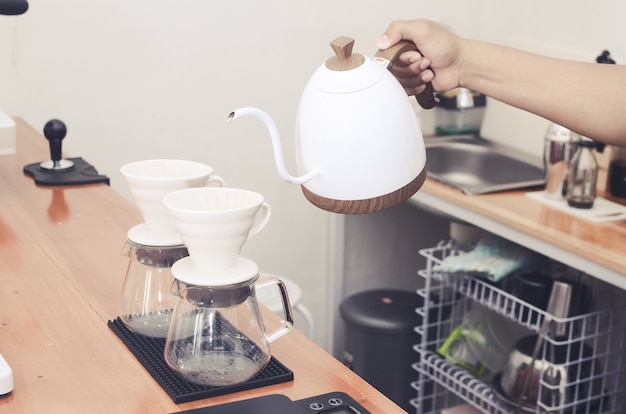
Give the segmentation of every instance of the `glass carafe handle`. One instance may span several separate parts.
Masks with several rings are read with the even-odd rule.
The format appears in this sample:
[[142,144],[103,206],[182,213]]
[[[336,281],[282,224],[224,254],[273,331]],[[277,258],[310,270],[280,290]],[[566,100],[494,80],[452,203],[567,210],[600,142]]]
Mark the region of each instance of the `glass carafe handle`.
[[273,332],[268,334],[266,332],[266,337],[269,343],[281,337],[290,331],[293,325],[293,315],[291,306],[288,295],[286,284],[276,277],[268,277],[261,280],[254,285],[255,289],[267,287],[274,284],[277,285],[280,292],[280,296],[283,309],[283,320],[281,320],[282,326]]
[[123,256],[130,257],[131,255],[132,247],[133,247],[131,243],[127,240],[122,248],[121,253],[119,253]]

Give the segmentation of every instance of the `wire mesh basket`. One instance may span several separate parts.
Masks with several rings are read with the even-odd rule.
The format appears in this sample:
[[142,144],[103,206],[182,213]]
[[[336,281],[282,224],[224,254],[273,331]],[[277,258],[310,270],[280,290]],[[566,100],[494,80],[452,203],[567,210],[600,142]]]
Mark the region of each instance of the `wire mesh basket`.
[[[419,372],[419,380],[412,384],[418,396],[411,402],[418,414],[439,413],[442,409],[467,402],[485,413],[504,414],[521,412],[582,414],[623,412],[617,397],[621,394],[620,378],[624,373],[622,361],[626,323],[624,299],[619,295],[619,291],[592,277],[578,272],[577,276],[591,294],[589,300],[593,305],[583,313],[565,318],[556,318],[539,308],[521,300],[499,286],[467,274],[444,274],[437,271],[437,267],[447,256],[463,254],[466,249],[451,242],[419,251],[427,260],[426,268],[417,273],[425,279],[425,286],[417,292],[424,300],[424,306],[416,311],[422,316],[423,325],[415,328],[423,340],[414,346],[420,360],[412,366]],[[553,326],[558,327],[559,335],[552,332],[546,336],[533,367],[546,365],[547,369],[542,369],[534,386],[536,400],[520,403],[511,399],[501,388],[501,372],[485,373],[451,359],[442,350],[463,324],[469,314],[476,309],[496,314],[529,335],[537,335],[546,317],[551,317]],[[555,374],[557,378],[567,377],[566,387],[562,382],[555,383]],[[555,263],[556,268],[563,273],[563,265]],[[554,358],[555,348],[560,356],[557,362]]]

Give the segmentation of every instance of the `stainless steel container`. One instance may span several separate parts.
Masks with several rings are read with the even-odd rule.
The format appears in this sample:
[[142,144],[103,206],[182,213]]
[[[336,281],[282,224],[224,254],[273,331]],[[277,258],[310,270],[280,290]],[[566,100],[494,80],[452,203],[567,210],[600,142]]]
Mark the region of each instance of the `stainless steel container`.
[[465,88],[457,88],[439,95],[439,102],[435,109],[435,130],[437,134],[446,135],[458,135],[478,133],[480,129],[485,112],[487,100],[485,95],[479,93]]
[[569,165],[573,155],[577,147],[577,142],[581,140],[581,136],[566,128],[552,122],[547,129],[544,141],[544,164],[545,192],[545,196],[551,199],[561,200],[565,198],[565,191],[564,184],[567,180]]
[[[514,407],[522,402],[520,412],[535,412],[540,401],[542,407],[549,407],[551,412],[562,412],[567,406],[570,413],[583,413],[596,412],[603,396],[602,367],[592,347],[582,342],[545,342],[547,359],[539,359],[533,363],[532,353],[537,339],[536,334],[520,339],[511,352],[504,372],[497,377],[496,391],[502,393],[501,397],[505,402]],[[530,384],[524,389],[523,384],[526,382]],[[545,412],[543,409],[536,412]]]

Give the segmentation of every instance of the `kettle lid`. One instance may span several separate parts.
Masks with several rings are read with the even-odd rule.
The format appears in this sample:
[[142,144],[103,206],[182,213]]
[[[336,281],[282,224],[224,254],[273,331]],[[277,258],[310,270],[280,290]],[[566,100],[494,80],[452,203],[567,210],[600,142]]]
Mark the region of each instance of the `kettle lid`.
[[365,62],[365,57],[361,54],[353,53],[354,39],[344,36],[340,36],[331,42],[330,45],[335,53],[335,56],[330,57],[325,63],[326,68],[333,71],[345,71],[357,68]]
[[311,80],[311,84],[314,88],[327,93],[346,93],[357,92],[370,87],[380,81],[385,73],[385,68],[381,65],[373,60],[367,58],[361,54],[353,53],[354,40],[348,37],[341,36],[329,43],[336,55],[327,59],[325,63],[318,68]]

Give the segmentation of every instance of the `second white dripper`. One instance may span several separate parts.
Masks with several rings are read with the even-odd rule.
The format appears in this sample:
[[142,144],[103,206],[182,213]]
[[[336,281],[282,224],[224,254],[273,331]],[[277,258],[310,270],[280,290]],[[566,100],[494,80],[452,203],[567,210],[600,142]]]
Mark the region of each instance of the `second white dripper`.
[[272,211],[261,194],[243,189],[207,187],[180,190],[167,195],[163,201],[170,213],[182,240],[189,252],[189,257],[176,262],[172,268],[172,272],[175,278],[186,283],[205,286],[228,285],[248,280],[258,274],[258,266],[252,261],[240,255],[243,244],[262,230],[268,222]]

